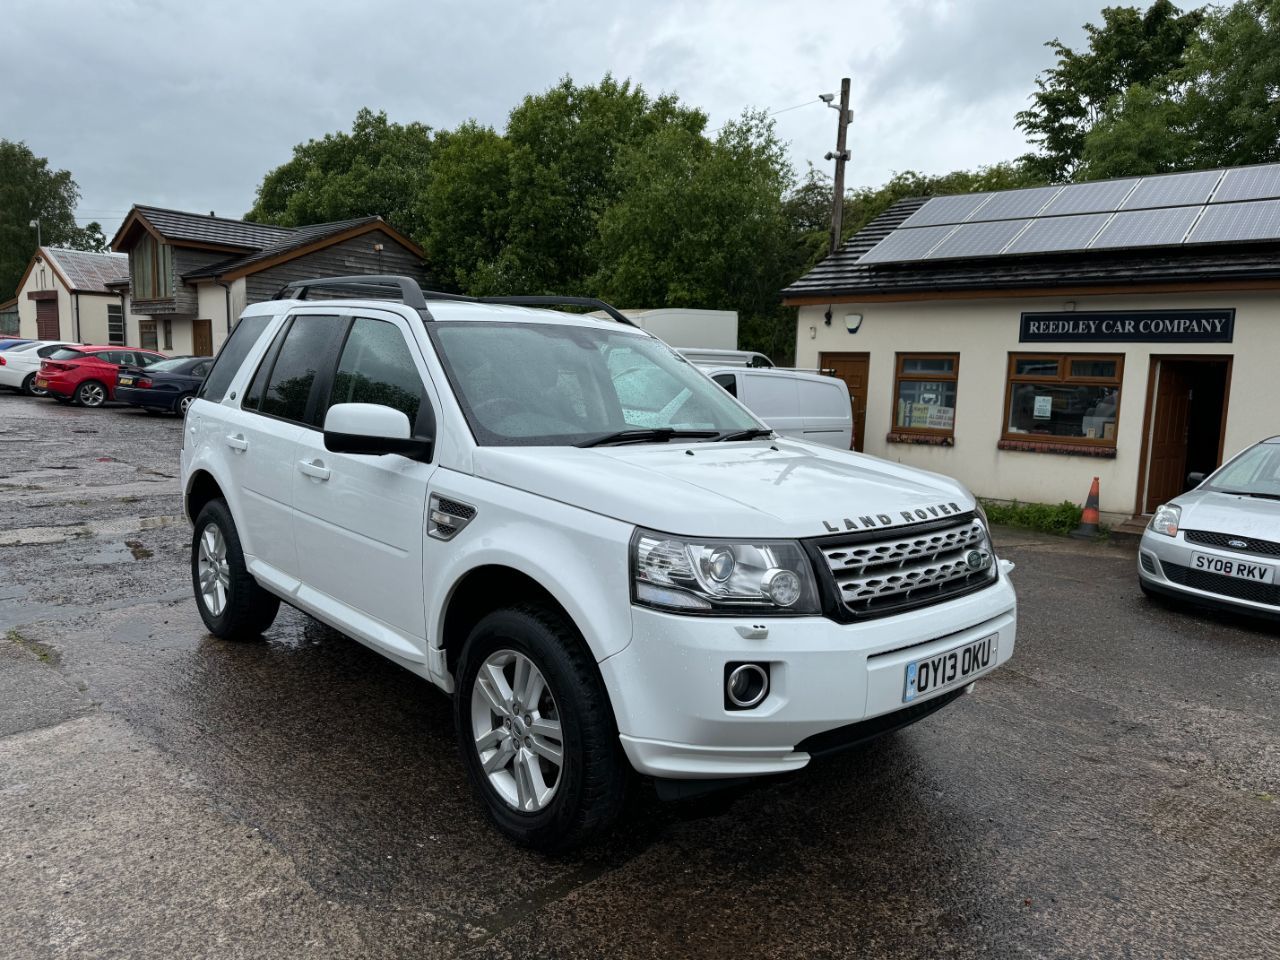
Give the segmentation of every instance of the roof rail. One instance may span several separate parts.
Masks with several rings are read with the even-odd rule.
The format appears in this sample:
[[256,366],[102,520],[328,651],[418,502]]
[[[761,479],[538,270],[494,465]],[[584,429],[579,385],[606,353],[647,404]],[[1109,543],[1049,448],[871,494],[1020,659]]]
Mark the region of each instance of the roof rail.
[[349,287],[366,288],[384,288],[393,287],[399,290],[401,301],[408,306],[420,310],[427,309],[427,304],[419,284],[411,278],[403,276],[387,275],[368,275],[319,278],[291,282],[283,287],[273,299],[291,299],[306,300],[308,292],[311,288]]
[[499,305],[583,306],[600,310],[616,321],[634,327],[634,323],[613,306],[597,298],[565,296],[498,296],[476,297],[461,294],[424,290],[412,277],[391,275],[368,275],[321,278],[293,281],[282,288],[273,299],[307,299],[308,291],[313,288],[351,287],[358,288],[397,288],[403,303],[424,313],[424,319],[431,319],[427,300],[439,300]]

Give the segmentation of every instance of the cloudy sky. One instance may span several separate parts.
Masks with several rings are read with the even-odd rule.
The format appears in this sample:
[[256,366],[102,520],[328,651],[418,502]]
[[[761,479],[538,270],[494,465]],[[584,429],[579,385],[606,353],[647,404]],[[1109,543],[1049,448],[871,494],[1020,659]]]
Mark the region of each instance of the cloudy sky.
[[69,169],[83,190],[79,215],[102,222],[109,236],[133,202],[238,216],[248,209],[263,173],[288,159],[293,144],[349,126],[361,105],[386,111],[392,119],[449,128],[470,117],[502,129],[509,109],[525,94],[545,89],[565,74],[589,84],[608,72],[638,81],[651,92],[672,92],[709,113],[712,129],[751,106],[780,112],[775,120],[799,171],[834,147],[835,114],[816,101],[817,94],[837,91],[842,75],[853,77],[850,185],[875,184],[901,169],[940,172],[1013,158],[1026,147],[1012,122],[1050,58],[1042,43],[1056,36],[1075,46],[1103,5],[1097,0],[807,0],[803,3],[654,0],[615,4],[578,0],[473,3],[381,0],[377,4],[223,0],[216,5],[176,0],[50,0],[8,6],[0,65],[0,138],[23,141],[57,168]]

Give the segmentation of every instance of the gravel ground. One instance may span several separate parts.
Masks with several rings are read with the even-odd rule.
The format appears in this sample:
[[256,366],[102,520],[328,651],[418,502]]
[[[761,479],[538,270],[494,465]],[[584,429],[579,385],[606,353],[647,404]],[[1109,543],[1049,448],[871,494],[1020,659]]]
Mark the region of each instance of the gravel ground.
[[262,644],[223,644],[205,634],[191,597],[177,469],[180,421],[117,408],[86,410],[0,395],[0,931],[0,954],[17,958],[402,957],[1280,957],[1280,641],[1270,627],[1146,602],[1136,588],[1132,548],[999,531],[1000,552],[1017,563],[1021,629],[1013,662],[941,713],[892,737],[739,796],[728,809],[695,818],[640,792],[614,838],[568,859],[550,860],[511,847],[488,827],[463,778],[445,696],[342,635],[286,608]]

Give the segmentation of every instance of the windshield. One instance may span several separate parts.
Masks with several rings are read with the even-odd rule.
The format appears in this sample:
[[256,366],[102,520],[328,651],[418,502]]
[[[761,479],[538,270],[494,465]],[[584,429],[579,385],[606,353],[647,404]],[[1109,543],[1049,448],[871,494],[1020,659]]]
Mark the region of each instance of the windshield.
[[489,445],[572,445],[624,430],[696,430],[729,433],[760,427],[760,423],[717,386],[660,340],[630,332],[565,325],[493,322],[434,323],[427,325],[478,443]]
[[1260,443],[1249,449],[1227,464],[1211,477],[1204,487],[1219,492],[1228,492],[1267,497],[1280,497],[1280,444]]

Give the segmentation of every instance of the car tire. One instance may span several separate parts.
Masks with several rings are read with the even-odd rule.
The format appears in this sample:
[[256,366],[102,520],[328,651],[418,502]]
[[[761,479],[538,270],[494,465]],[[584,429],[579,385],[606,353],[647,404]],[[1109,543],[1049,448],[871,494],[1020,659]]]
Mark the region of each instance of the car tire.
[[236,528],[225,500],[215,499],[205,505],[196,517],[191,550],[191,576],[197,607],[209,632],[222,640],[249,640],[258,638],[275,620],[281,601],[259,585],[247,568]]
[[174,412],[181,417],[185,417],[188,409],[194,401],[195,397],[194,393],[185,393],[178,398],[174,406]]
[[[540,606],[530,605],[488,613],[471,631],[460,656],[454,702],[457,734],[467,774],[496,828],[516,843],[553,855],[583,844],[611,827],[624,806],[631,773],[619,744],[617,730],[603,681],[578,632],[559,614]],[[532,693],[537,681],[521,684],[520,657],[528,663],[542,681],[543,693]],[[548,756],[555,753],[555,736],[559,738],[559,766]],[[493,673],[496,668],[506,683],[505,696]],[[521,695],[533,696],[535,703],[519,703]]]
[[47,391],[35,385],[36,373],[31,373],[23,380],[20,392],[29,396],[47,396]]
[[80,406],[92,408],[101,407],[108,398],[108,390],[103,384],[94,380],[87,380],[78,385],[74,394],[74,402]]

